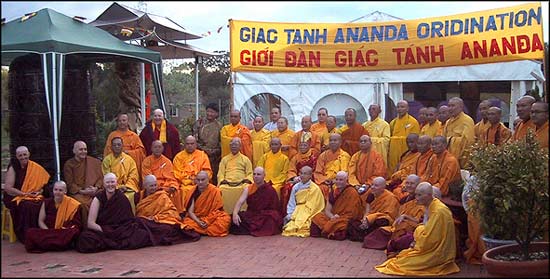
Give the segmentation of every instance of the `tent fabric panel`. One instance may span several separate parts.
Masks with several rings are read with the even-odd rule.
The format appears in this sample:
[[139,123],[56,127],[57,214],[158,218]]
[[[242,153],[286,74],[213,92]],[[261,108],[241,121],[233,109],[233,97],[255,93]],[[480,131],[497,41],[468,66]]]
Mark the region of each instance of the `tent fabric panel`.
[[235,84],[324,84],[375,83],[385,82],[392,83],[433,82],[462,81],[507,81],[536,80],[531,71],[543,76],[540,62],[531,60],[519,60],[521,61],[504,62],[462,66],[439,67],[426,69],[418,69],[387,71],[338,72],[298,73],[272,73],[250,72],[235,72],[233,80]]

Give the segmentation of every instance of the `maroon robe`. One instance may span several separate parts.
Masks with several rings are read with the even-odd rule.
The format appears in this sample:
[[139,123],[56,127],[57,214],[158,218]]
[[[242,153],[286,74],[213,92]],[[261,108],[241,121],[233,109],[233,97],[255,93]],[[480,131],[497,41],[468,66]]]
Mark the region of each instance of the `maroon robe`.
[[[167,143],[163,143],[164,149],[163,154],[172,161],[174,157],[177,153],[181,151],[181,147],[179,135],[177,128],[166,120],[166,137]],[[159,140],[160,132],[161,131],[157,130],[153,131],[152,122],[148,121],[139,136],[146,150],[146,157],[152,154],[151,146],[153,141]]]
[[28,253],[40,253],[48,251],[62,251],[72,248],[76,239],[79,234],[82,227],[81,218],[81,208],[80,206],[72,219],[67,221],[63,225],[64,229],[55,229],[55,225],[57,213],[57,209],[53,198],[44,199],[46,217],[44,222],[49,229],[33,228],[28,229],[26,233],[25,246]]
[[280,213],[279,208],[280,208],[278,196],[275,189],[272,186],[271,182],[267,182],[262,186],[257,189],[254,193],[248,196],[246,201],[248,205],[247,210],[239,212],[241,222],[239,226],[237,226],[233,223],[231,223],[230,232],[234,234],[249,234],[255,236],[268,236],[282,233],[283,218]]
[[[30,228],[38,228],[38,217],[42,203],[42,201],[38,201],[24,200],[20,201],[19,206],[15,201],[11,201],[14,197],[5,192],[3,194],[3,200],[5,207],[9,209],[13,224],[13,229],[17,239],[22,243],[25,243],[25,237],[26,231]],[[15,179],[14,188],[21,190],[26,174],[27,168],[22,169],[18,159],[11,159],[8,168],[11,166],[14,170],[16,175]],[[43,187],[44,191],[43,195],[47,195],[46,190],[47,187]]]
[[[281,206],[280,213],[281,211],[281,216],[286,216],[287,214],[287,205],[290,198],[290,194],[294,185],[295,184],[289,183],[291,182],[286,182],[281,189],[281,199],[280,197],[281,202]],[[317,156],[313,155],[311,155],[311,157],[306,161],[300,161],[296,163],[296,169],[298,172],[298,176],[302,167],[307,166],[311,167],[314,170],[316,166],[317,160]],[[313,181],[314,179],[314,175],[312,174],[311,180]],[[300,155],[295,155],[298,156]]]
[[121,250],[135,249],[153,245],[151,234],[141,222],[136,222],[136,219],[143,219],[134,217],[129,200],[118,188],[113,196],[108,201],[105,190],[100,191],[96,196],[100,202],[100,206],[96,222],[102,228],[103,232],[87,229],[81,233],[76,245],[76,250],[83,253],[89,253],[98,252],[111,249]]

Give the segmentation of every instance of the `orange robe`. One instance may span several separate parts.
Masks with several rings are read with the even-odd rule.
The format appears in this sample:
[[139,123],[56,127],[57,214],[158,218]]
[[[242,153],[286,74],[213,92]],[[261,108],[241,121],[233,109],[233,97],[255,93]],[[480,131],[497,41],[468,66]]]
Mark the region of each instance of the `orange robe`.
[[354,154],[360,150],[359,143],[359,138],[363,135],[369,135],[368,131],[359,123],[355,122],[351,127],[347,125],[343,126],[339,131],[342,137],[342,144],[341,148],[349,154]]
[[304,132],[302,129],[294,134],[291,140],[291,146],[292,152],[289,153],[294,157],[297,153],[299,153],[298,149],[300,142],[304,142],[307,141],[310,143],[310,147],[313,151],[313,152],[316,156],[320,154],[321,146],[321,137],[317,134],[316,133],[311,131],[309,132]]
[[223,202],[220,189],[210,183],[205,190],[201,194],[196,185],[193,188],[192,195],[187,208],[189,208],[191,202],[194,202],[194,212],[195,216],[209,225],[205,228],[203,228],[196,223],[193,219],[188,216],[184,218],[183,223],[187,225],[200,234],[211,236],[225,236],[229,233],[229,229],[231,221],[230,215],[223,210]]
[[514,132],[511,140],[517,141],[518,140],[523,139],[526,137],[528,130],[532,130],[534,133],[536,130],[536,126],[533,122],[532,119],[527,120],[529,121],[524,121],[522,120],[517,127]]
[[485,133],[480,141],[481,143],[488,144],[501,145],[506,142],[511,138],[512,134],[511,130],[506,127],[500,122],[497,125],[491,126],[485,131]]
[[310,131],[317,134],[319,137],[320,139],[324,133],[328,132],[328,130],[326,126],[326,123],[320,123],[319,122],[312,124],[312,126],[310,127]]
[[122,138],[123,144],[123,152],[124,152],[134,159],[139,172],[141,172],[141,165],[143,160],[146,156],[145,148],[140,138],[137,134],[130,130],[124,131],[115,130],[109,134],[106,143],[103,156],[105,157],[112,152],[111,147],[111,140],[116,137]]
[[411,174],[415,174],[415,168],[417,165],[418,159],[421,155],[419,151],[413,152],[409,150],[402,155],[399,163],[398,164],[398,170],[392,174],[389,183],[388,187],[399,200],[403,198],[409,194],[401,191],[404,184],[406,177]]
[[239,123],[235,125],[230,124],[223,126],[220,132],[221,158],[222,158],[231,153],[229,144],[234,137],[239,137],[241,140],[241,153],[249,158],[252,163],[253,159],[252,140],[250,132],[248,128],[244,125]]
[[449,187],[453,184],[461,182],[460,167],[458,161],[447,149],[441,155],[433,154],[431,158],[426,172],[421,178],[422,181],[426,181],[439,188],[443,197],[447,196],[449,191]]
[[535,138],[542,148],[548,153],[549,145],[549,135],[548,137],[549,131],[549,121],[547,120],[540,128],[536,128]]
[[179,212],[185,212],[186,197],[174,175],[173,166],[172,162],[165,156],[161,154],[161,156],[157,158],[153,155],[148,156],[143,160],[142,165],[142,180],[146,176],[151,174],[156,176],[158,186],[166,192],[171,187],[176,189],[175,193],[171,194],[170,198],[172,202],[175,206]]
[[292,145],[292,139],[295,133],[293,130],[287,128],[284,132],[280,132],[278,129],[271,131],[271,138],[279,138],[281,142],[282,146],[289,146],[289,150],[285,151],[281,151],[290,159],[296,154],[296,150],[295,150],[291,147]]
[[364,184],[371,185],[373,179],[379,176],[384,177],[386,176],[386,167],[382,156],[372,149],[367,152],[359,151],[354,154],[351,158],[348,166],[349,174],[349,184],[354,185],[360,185]]
[[350,155],[346,152],[341,149],[339,149],[335,152],[329,149],[319,155],[313,175],[314,177],[314,181],[319,187],[327,199],[329,191],[329,185],[323,182],[327,180],[334,180],[338,171],[348,171],[348,167],[350,159]]
[[[396,216],[405,215],[410,216],[419,220],[423,217],[424,213],[424,206],[417,204],[416,199],[413,198],[402,204],[399,208],[399,214]],[[415,223],[405,218],[403,221],[397,224],[391,226],[383,227],[381,228],[392,232],[391,239],[395,239],[399,237],[408,232],[414,232],[415,228],[419,225],[419,223]]]
[[[25,178],[22,185],[20,190],[23,192],[37,192],[41,190],[49,180],[50,176],[48,172],[41,166],[37,163],[29,159],[27,167]],[[43,195],[37,195],[36,197],[24,196],[17,196],[12,199],[13,202],[16,202],[17,206],[23,200],[35,201],[39,201],[43,200]]]
[[489,121],[484,121],[482,118],[482,120],[475,124],[474,127],[474,138],[476,143],[479,142],[485,137],[487,130],[491,125]]
[[178,224],[181,229],[189,229],[189,227],[182,222],[179,213],[180,211],[176,209],[175,205],[172,203],[170,198],[166,192],[162,190],[156,191],[155,193],[151,194],[144,198],[145,191],[143,189],[140,193],[140,199],[136,206],[136,216],[148,219],[158,223],[173,225]]
[[[463,252],[467,263],[471,264],[482,265],[482,256],[486,250],[486,247],[484,242],[481,238],[483,234],[481,228],[479,217],[468,210],[467,216],[468,226],[468,238],[466,241],[467,250]],[[469,200],[470,205],[474,200]]]
[[361,218],[361,217],[364,212],[364,207],[358,192],[351,186],[346,186],[340,194],[337,188],[332,192],[329,198],[326,202],[330,202],[332,206],[332,213],[340,215],[338,218],[330,219],[323,211],[317,214],[313,217],[312,222],[320,228],[322,232],[322,235],[330,239],[337,231],[346,231],[347,229],[349,220]]
[[195,184],[194,180],[196,175],[201,171],[206,171],[210,181],[212,178],[213,174],[208,156],[204,151],[197,149],[193,153],[189,153],[185,150],[181,151],[175,156],[173,160],[174,170],[174,175],[177,180],[181,183],[181,191],[183,191],[183,195],[185,198],[184,204],[187,204],[188,198],[190,197],[192,188]]
[[[374,199],[370,204],[369,212],[365,216],[370,224],[374,223],[378,219],[386,219],[391,225],[395,219],[398,215],[400,205],[398,200],[389,190],[384,190],[384,192]],[[372,192],[369,190],[366,195],[367,196]]]

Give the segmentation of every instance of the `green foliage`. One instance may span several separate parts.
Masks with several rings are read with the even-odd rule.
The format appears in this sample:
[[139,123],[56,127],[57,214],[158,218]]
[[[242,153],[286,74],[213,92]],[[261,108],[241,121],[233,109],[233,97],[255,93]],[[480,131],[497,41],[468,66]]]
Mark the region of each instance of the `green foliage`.
[[548,152],[542,149],[536,141],[533,134],[529,132],[525,140],[512,142],[499,146],[490,145],[485,147],[479,146],[474,146],[470,160],[474,168],[472,172],[476,177],[479,188],[473,191],[472,196],[473,203],[471,208],[479,215],[482,228],[486,235],[495,239],[515,239],[520,245],[524,254],[524,259],[528,259],[528,246],[536,238],[541,237],[545,230],[545,224],[548,220],[549,213],[548,174]]

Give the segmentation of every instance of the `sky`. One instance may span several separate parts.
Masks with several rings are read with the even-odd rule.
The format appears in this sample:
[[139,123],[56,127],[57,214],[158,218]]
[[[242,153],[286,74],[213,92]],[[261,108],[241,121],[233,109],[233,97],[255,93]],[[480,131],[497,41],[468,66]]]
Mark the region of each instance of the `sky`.
[[[195,34],[207,34],[210,30],[211,34],[204,38],[188,41],[189,44],[211,52],[221,50],[229,51],[229,30],[227,26],[229,19],[254,21],[320,23],[346,23],[376,11],[382,12],[406,20],[452,15],[487,10],[530,3],[526,1],[504,1],[486,2],[480,1],[458,2],[434,1],[411,2],[391,1],[376,2],[366,1],[356,1],[352,2],[338,1],[319,2],[315,1],[251,2],[228,1],[222,2],[180,1],[176,2],[120,1],[118,3],[134,8],[141,7],[149,13],[167,17]],[[50,8],[69,16],[78,16],[85,17],[87,22],[94,20],[114,2],[85,1],[75,2],[45,2],[1,1],[1,17],[9,21],[20,17],[27,13],[37,11],[43,8]],[[541,1],[543,17],[543,34],[545,43],[549,41],[548,11],[549,1]],[[218,34],[219,27],[223,27]]]

